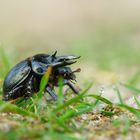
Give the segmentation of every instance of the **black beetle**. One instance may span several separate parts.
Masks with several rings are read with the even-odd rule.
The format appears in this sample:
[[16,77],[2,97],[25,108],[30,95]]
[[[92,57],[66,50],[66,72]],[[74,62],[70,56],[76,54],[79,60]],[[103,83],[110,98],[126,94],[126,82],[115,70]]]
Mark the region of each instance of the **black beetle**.
[[57,96],[54,91],[54,86],[58,86],[58,82],[60,75],[63,79],[63,83],[64,85],[68,85],[74,92],[74,93],[78,93],[79,92],[77,88],[74,85],[72,81],[77,79],[76,78],[75,73],[80,71],[80,69],[75,70],[77,71],[72,71],[70,67],[66,67],[76,62],[76,60],[80,58],[73,55],[63,56],[56,56],[57,52],[56,51],[53,55],[43,54],[38,54],[24,60],[17,64],[7,75],[4,81],[3,88],[3,100],[6,101],[14,99],[16,99],[19,97],[25,97],[25,99],[27,99],[32,96],[33,93],[37,93],[39,91],[39,87],[42,76],[45,74],[49,67],[52,67],[52,72],[49,78],[49,80],[48,84],[47,84],[44,92],[48,92],[52,98],[52,99],[56,100]]

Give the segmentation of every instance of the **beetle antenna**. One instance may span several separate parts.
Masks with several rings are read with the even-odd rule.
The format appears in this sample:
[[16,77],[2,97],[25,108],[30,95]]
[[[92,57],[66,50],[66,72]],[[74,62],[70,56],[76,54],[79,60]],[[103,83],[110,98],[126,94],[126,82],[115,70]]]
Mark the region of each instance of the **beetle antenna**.
[[75,70],[71,73],[80,72],[81,72],[81,68],[79,68]]

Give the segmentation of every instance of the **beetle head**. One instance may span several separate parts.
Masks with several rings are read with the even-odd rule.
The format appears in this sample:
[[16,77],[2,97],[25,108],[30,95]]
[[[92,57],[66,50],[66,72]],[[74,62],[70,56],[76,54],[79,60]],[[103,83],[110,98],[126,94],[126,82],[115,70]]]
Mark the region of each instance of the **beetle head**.
[[58,76],[62,76],[63,78],[68,80],[72,80],[76,81],[76,77],[74,73],[76,72],[80,72],[81,70],[82,69],[78,69],[74,71],[70,70],[72,69],[68,67],[62,67],[58,68],[56,72]]
[[[56,50],[52,55],[41,54],[35,55],[32,59],[32,67],[35,72],[36,72],[36,69],[39,69],[43,71],[44,72],[41,72],[41,74],[45,74],[44,73],[49,66],[53,67],[54,68],[64,67],[65,66],[70,65],[77,62],[76,60],[80,58],[80,56],[69,55],[67,56],[56,56],[57,52]],[[40,72],[38,71],[37,71],[38,75]]]

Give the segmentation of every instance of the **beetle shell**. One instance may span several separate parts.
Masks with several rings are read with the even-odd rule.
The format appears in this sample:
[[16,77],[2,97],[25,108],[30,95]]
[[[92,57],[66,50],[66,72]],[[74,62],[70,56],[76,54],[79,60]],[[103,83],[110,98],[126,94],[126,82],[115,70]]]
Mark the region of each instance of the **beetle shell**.
[[31,70],[31,66],[30,68],[29,63],[27,60],[25,60],[23,61],[18,64],[10,71],[6,77],[4,82],[3,89],[5,91],[9,91],[13,89],[15,87],[21,84],[28,76]]

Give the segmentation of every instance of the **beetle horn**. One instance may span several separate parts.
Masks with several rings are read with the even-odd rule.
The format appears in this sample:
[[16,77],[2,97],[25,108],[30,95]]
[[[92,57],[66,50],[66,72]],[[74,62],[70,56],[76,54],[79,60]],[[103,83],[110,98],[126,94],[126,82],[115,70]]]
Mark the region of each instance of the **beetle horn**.
[[55,67],[57,67],[69,65],[76,63],[77,61],[68,62],[64,61],[65,62],[57,62],[50,65],[50,66]]
[[52,56],[54,59],[57,53],[57,51],[55,51],[52,55]]
[[53,64],[52,65],[52,66],[57,67],[69,65],[73,64],[77,62],[76,60],[80,58],[80,56],[68,55],[70,56],[60,56],[56,57],[56,58]]
[[58,62],[67,61],[68,62],[69,61],[73,61],[80,58],[81,56],[67,55],[69,56],[61,56],[57,57],[56,61]]

